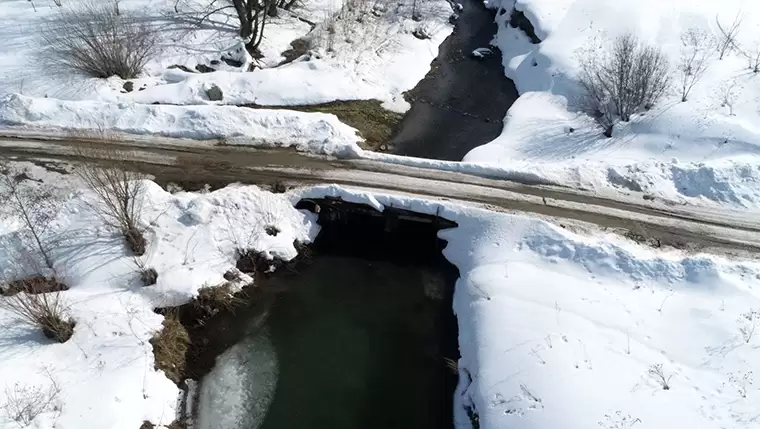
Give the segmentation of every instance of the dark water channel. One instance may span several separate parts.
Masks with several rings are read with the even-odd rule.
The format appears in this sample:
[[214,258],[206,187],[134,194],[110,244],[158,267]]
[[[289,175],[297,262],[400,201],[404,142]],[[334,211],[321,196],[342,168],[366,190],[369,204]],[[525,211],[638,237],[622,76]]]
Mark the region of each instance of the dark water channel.
[[[260,280],[259,288],[273,292],[268,307],[254,305],[244,314],[236,314],[236,319],[248,326],[244,339],[218,358],[216,368],[202,381],[197,429],[354,429],[453,428],[452,401],[457,380],[443,358],[458,359],[456,319],[452,311],[453,286],[459,272],[440,255],[445,243],[435,235],[443,226],[423,217],[401,215],[385,218],[366,210],[349,216],[341,213],[330,222],[322,220],[323,227],[312,248],[311,261],[298,265],[295,272],[285,271]],[[269,316],[261,323],[262,314]]]
[[[472,149],[491,141],[501,133],[506,112],[518,97],[514,83],[505,76],[500,50],[489,45],[497,31],[497,25],[494,21],[495,11],[487,9],[480,0],[460,0],[463,8],[452,34],[443,42],[427,76],[405,96],[412,106],[403,119],[391,141],[395,154],[454,161],[460,161]],[[490,47],[494,54],[482,59],[472,58],[472,51],[481,47]]]

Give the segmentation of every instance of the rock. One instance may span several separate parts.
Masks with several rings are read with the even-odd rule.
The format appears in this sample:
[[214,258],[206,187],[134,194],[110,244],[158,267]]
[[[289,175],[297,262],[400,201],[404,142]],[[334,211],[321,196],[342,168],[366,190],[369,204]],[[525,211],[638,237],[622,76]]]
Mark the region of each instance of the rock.
[[458,21],[459,18],[459,15],[455,13],[453,13],[449,16],[448,22],[453,25]]
[[204,64],[197,64],[195,67],[195,69],[201,73],[208,73],[215,72],[216,70]]
[[221,101],[223,98],[223,93],[220,87],[219,88],[216,84],[212,84],[210,88],[206,89],[206,94],[209,100],[212,101]]
[[132,92],[134,89],[134,82],[132,81],[126,81],[123,85],[123,89],[127,92]]
[[220,61],[218,60],[211,60],[210,63],[211,65],[215,65],[215,66],[220,64]]
[[243,66],[243,62],[235,59],[224,56],[222,56],[221,59],[223,61],[228,65],[231,67],[239,68]]
[[167,67],[169,68],[167,69],[178,69],[184,71],[188,73],[196,73],[195,71],[183,65],[177,64]]

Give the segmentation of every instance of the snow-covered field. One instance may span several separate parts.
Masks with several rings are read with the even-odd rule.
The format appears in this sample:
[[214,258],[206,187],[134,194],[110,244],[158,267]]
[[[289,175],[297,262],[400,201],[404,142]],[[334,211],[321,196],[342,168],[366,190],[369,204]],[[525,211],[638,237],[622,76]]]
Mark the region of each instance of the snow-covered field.
[[[717,49],[712,49],[706,72],[696,84],[686,102],[681,102],[678,67],[684,50],[681,38],[683,32],[694,28],[720,40],[719,24],[727,30],[739,14],[742,22],[736,40],[741,50],[753,57],[760,45],[760,3],[751,0],[703,1],[674,0],[670,1],[646,0],[489,0],[488,5],[505,13],[497,13],[498,32],[493,42],[502,50],[506,75],[514,80],[521,96],[509,111],[502,135],[492,142],[471,151],[464,160],[509,166],[517,163],[529,163],[534,170],[566,183],[604,189],[641,191],[676,201],[712,204],[725,204],[756,210],[760,205],[760,88],[757,84],[758,75],[748,68],[748,59],[735,48],[719,61]],[[661,47],[669,59],[674,87],[652,110],[616,127],[612,138],[605,138],[591,117],[579,112],[578,102],[581,91],[577,81],[581,52],[594,44],[603,44],[626,32],[632,32],[645,41]],[[541,43],[533,45],[522,31],[509,25],[512,9],[523,12],[531,22]]]
[[[442,215],[460,226],[440,233],[449,243],[443,254],[460,270],[454,304],[460,327],[460,385],[456,395],[458,428],[469,428],[476,413],[481,428],[590,428],[628,428],[619,422],[626,416],[639,421],[632,427],[760,428],[759,390],[752,382],[760,361],[760,333],[752,335],[760,323],[760,307],[760,262],[645,248],[618,236],[581,225],[566,230],[546,221],[447,202],[425,200],[326,186],[294,190],[287,194],[270,194],[252,186],[235,186],[208,193],[169,193],[148,181],[143,216],[150,246],[142,260],[160,273],[156,286],[141,287],[136,266],[121,242],[91,210],[93,196],[72,178],[34,168],[28,175],[56,185],[65,204],[46,233],[58,243],[53,253],[54,268],[71,289],[60,293],[77,323],[71,340],[63,344],[51,343],[36,331],[16,322],[6,310],[0,310],[0,427],[14,427],[8,404],[30,397],[45,399],[30,427],[68,429],[137,428],[145,420],[165,425],[174,420],[178,390],[161,372],[154,370],[150,337],[161,328],[161,317],[152,312],[153,307],[184,303],[203,286],[221,284],[225,270],[234,266],[234,250],[242,245],[285,258],[294,257],[293,240],[311,241],[319,232],[312,215],[292,208],[301,197],[340,196],[349,201],[365,202],[381,210],[386,205]],[[6,256],[21,223],[6,213],[0,224]],[[4,255],[2,269],[7,279],[18,271]],[[275,225],[282,231],[274,237],[263,232],[266,225]],[[651,372],[660,367],[669,389]],[[235,404],[225,407],[234,414]]]

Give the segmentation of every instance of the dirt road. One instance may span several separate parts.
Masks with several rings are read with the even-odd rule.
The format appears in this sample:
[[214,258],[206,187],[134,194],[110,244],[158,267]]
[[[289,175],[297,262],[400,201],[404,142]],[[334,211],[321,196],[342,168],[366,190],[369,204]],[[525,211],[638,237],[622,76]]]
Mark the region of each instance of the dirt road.
[[0,157],[30,161],[55,169],[57,164],[82,161],[75,148],[85,145],[126,151],[143,172],[153,175],[159,184],[175,183],[188,190],[199,189],[208,183],[213,189],[237,182],[269,186],[276,183],[290,186],[333,183],[346,186],[390,191],[437,199],[457,200],[486,206],[492,209],[528,213],[585,222],[623,232],[630,231],[629,235],[656,245],[679,247],[694,251],[716,248],[733,253],[754,253],[760,250],[760,223],[723,212],[717,213],[690,207],[670,207],[656,201],[646,201],[637,196],[626,199],[609,199],[587,192],[558,187],[539,186],[485,178],[459,173],[398,165],[366,160],[340,160],[305,155],[291,150],[256,150],[249,148],[216,145],[208,142],[175,142],[140,140],[103,143],[91,141],[81,141],[0,137]]

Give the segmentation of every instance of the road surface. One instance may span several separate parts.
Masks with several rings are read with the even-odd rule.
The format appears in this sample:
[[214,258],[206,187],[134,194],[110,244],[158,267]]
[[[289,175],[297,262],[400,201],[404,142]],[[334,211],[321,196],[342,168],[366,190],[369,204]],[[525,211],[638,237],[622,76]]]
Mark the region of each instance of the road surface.
[[[155,181],[163,185],[173,182],[188,190],[199,189],[208,183],[213,189],[237,182],[269,186],[276,183],[294,186],[333,183],[355,188],[370,188],[376,191],[389,191],[427,198],[457,201],[484,206],[490,209],[539,215],[588,223],[619,232],[631,231],[653,243],[696,251],[708,249],[746,255],[760,251],[760,222],[724,211],[718,212],[686,206],[671,207],[657,201],[646,201],[639,196],[607,198],[588,192],[566,188],[524,184],[458,173],[365,160],[342,160],[304,155],[291,150],[265,150],[195,141],[160,139],[119,140],[105,143],[91,140],[57,140],[53,138],[23,136],[14,138],[7,135],[0,137],[0,158],[30,161],[52,168],[61,163],[82,161],[80,148],[85,147],[124,151],[140,170],[155,177]],[[96,151],[86,156],[98,156]]]

